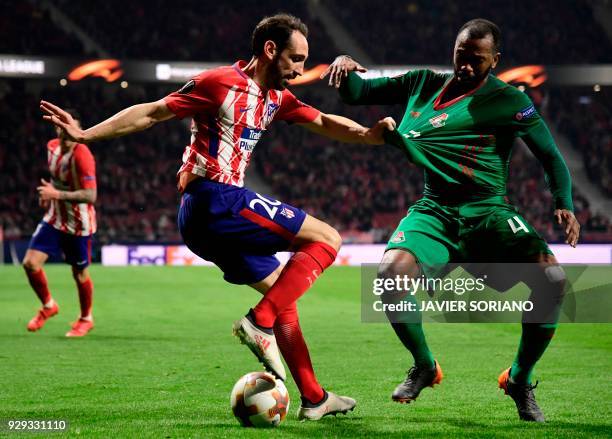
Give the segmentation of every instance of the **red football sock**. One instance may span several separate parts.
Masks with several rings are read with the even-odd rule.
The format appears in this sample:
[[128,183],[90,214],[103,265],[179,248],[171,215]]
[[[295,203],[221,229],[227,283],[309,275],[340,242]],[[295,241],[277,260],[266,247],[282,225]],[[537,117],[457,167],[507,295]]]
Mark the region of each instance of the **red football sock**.
[[82,283],[77,281],[77,285],[80,305],[81,311],[81,318],[89,317],[91,314],[93,294],[93,283],[90,277]]
[[289,368],[299,390],[302,396],[314,403],[321,401],[324,396],[324,392],[317,380],[313,369],[308,349],[301,330],[297,310],[295,302],[278,315],[274,327],[274,332],[280,350]]
[[323,242],[313,242],[300,247],[287,263],[276,282],[266,293],[263,298],[253,309],[255,321],[258,325],[269,328],[274,326],[277,315],[303,295],[321,273],[334,262],[337,253],[334,248]]
[[48,303],[51,299],[51,294],[49,290],[46,275],[42,268],[35,272],[26,270],[26,273],[29,280],[31,286],[42,303],[44,305]]

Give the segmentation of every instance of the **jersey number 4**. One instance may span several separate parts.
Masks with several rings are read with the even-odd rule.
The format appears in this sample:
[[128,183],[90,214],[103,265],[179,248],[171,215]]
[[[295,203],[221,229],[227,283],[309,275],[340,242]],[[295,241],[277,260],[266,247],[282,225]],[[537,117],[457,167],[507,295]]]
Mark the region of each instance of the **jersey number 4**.
[[507,221],[510,227],[515,235],[518,231],[522,230],[527,233],[529,233],[529,230],[518,215],[515,216],[507,219]]
[[256,194],[257,198],[252,199],[249,204],[250,208],[255,211],[255,205],[261,205],[267,213],[272,220],[274,218],[278,210],[278,206],[281,205],[281,202],[277,200],[271,200],[257,193]]

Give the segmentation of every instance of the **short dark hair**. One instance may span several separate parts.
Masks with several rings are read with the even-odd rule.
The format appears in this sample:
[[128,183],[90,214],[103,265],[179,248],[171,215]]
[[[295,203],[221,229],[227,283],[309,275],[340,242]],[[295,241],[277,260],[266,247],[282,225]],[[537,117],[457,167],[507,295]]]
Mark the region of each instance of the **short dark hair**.
[[300,19],[292,15],[284,13],[280,13],[275,15],[266,17],[259,22],[255,28],[252,35],[252,51],[253,55],[258,56],[262,54],[265,42],[269,40],[273,41],[277,45],[279,53],[285,49],[293,32],[298,31],[308,38],[308,28]]
[[501,47],[501,32],[498,26],[494,23],[488,20],[481,18],[476,18],[465,23],[460,29],[458,35],[467,30],[469,39],[478,39],[485,38],[489,35],[491,35],[495,52],[499,52]]

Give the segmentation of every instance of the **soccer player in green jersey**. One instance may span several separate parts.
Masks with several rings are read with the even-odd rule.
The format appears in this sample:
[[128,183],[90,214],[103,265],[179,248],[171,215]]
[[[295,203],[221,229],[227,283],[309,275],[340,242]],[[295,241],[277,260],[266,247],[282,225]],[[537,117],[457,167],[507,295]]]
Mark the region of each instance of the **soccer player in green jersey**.
[[[530,300],[536,300],[546,290],[548,302],[557,316],[563,296],[565,276],[545,241],[505,198],[511,148],[516,137],[521,137],[544,168],[554,199],[554,219],[565,227],[566,243],[574,247],[578,240],[580,227],[574,215],[569,171],[545,123],[526,94],[491,75],[500,58],[500,30],[493,22],[476,18],[462,26],[457,36],[454,49],[454,73],[442,74],[427,70],[410,71],[403,75],[365,80],[355,73],[366,70],[349,56],[339,56],[322,76],[329,74],[329,84],[338,88],[342,99],[349,104],[403,104],[406,111],[399,125],[384,137],[387,142],[405,151],[411,161],[425,170],[424,196],[414,204],[390,238],[378,275],[386,279],[401,276],[436,276],[436,267],[451,262],[532,262],[535,274],[524,280],[532,291]],[[512,366],[499,376],[499,385],[515,402],[521,419],[540,422],[545,420],[534,398],[531,376],[534,366],[547,348],[557,325],[555,319],[544,323],[523,323],[520,344]],[[398,337],[414,358],[414,364],[404,382],[397,386],[392,396],[394,401],[406,403],[416,399],[423,388],[441,382],[442,372],[427,345],[420,320],[408,322],[395,319],[390,321]]]

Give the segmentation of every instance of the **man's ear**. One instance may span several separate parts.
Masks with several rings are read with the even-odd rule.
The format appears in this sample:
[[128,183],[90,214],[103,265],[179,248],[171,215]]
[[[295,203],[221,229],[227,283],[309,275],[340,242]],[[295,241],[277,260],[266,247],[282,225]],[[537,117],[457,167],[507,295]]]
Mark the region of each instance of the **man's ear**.
[[271,40],[267,40],[264,45],[263,52],[264,56],[270,60],[270,61],[273,60],[277,53],[277,46],[275,42]]
[[499,53],[501,52],[497,52],[494,56],[493,61],[492,68],[495,68],[499,62],[501,54]]

